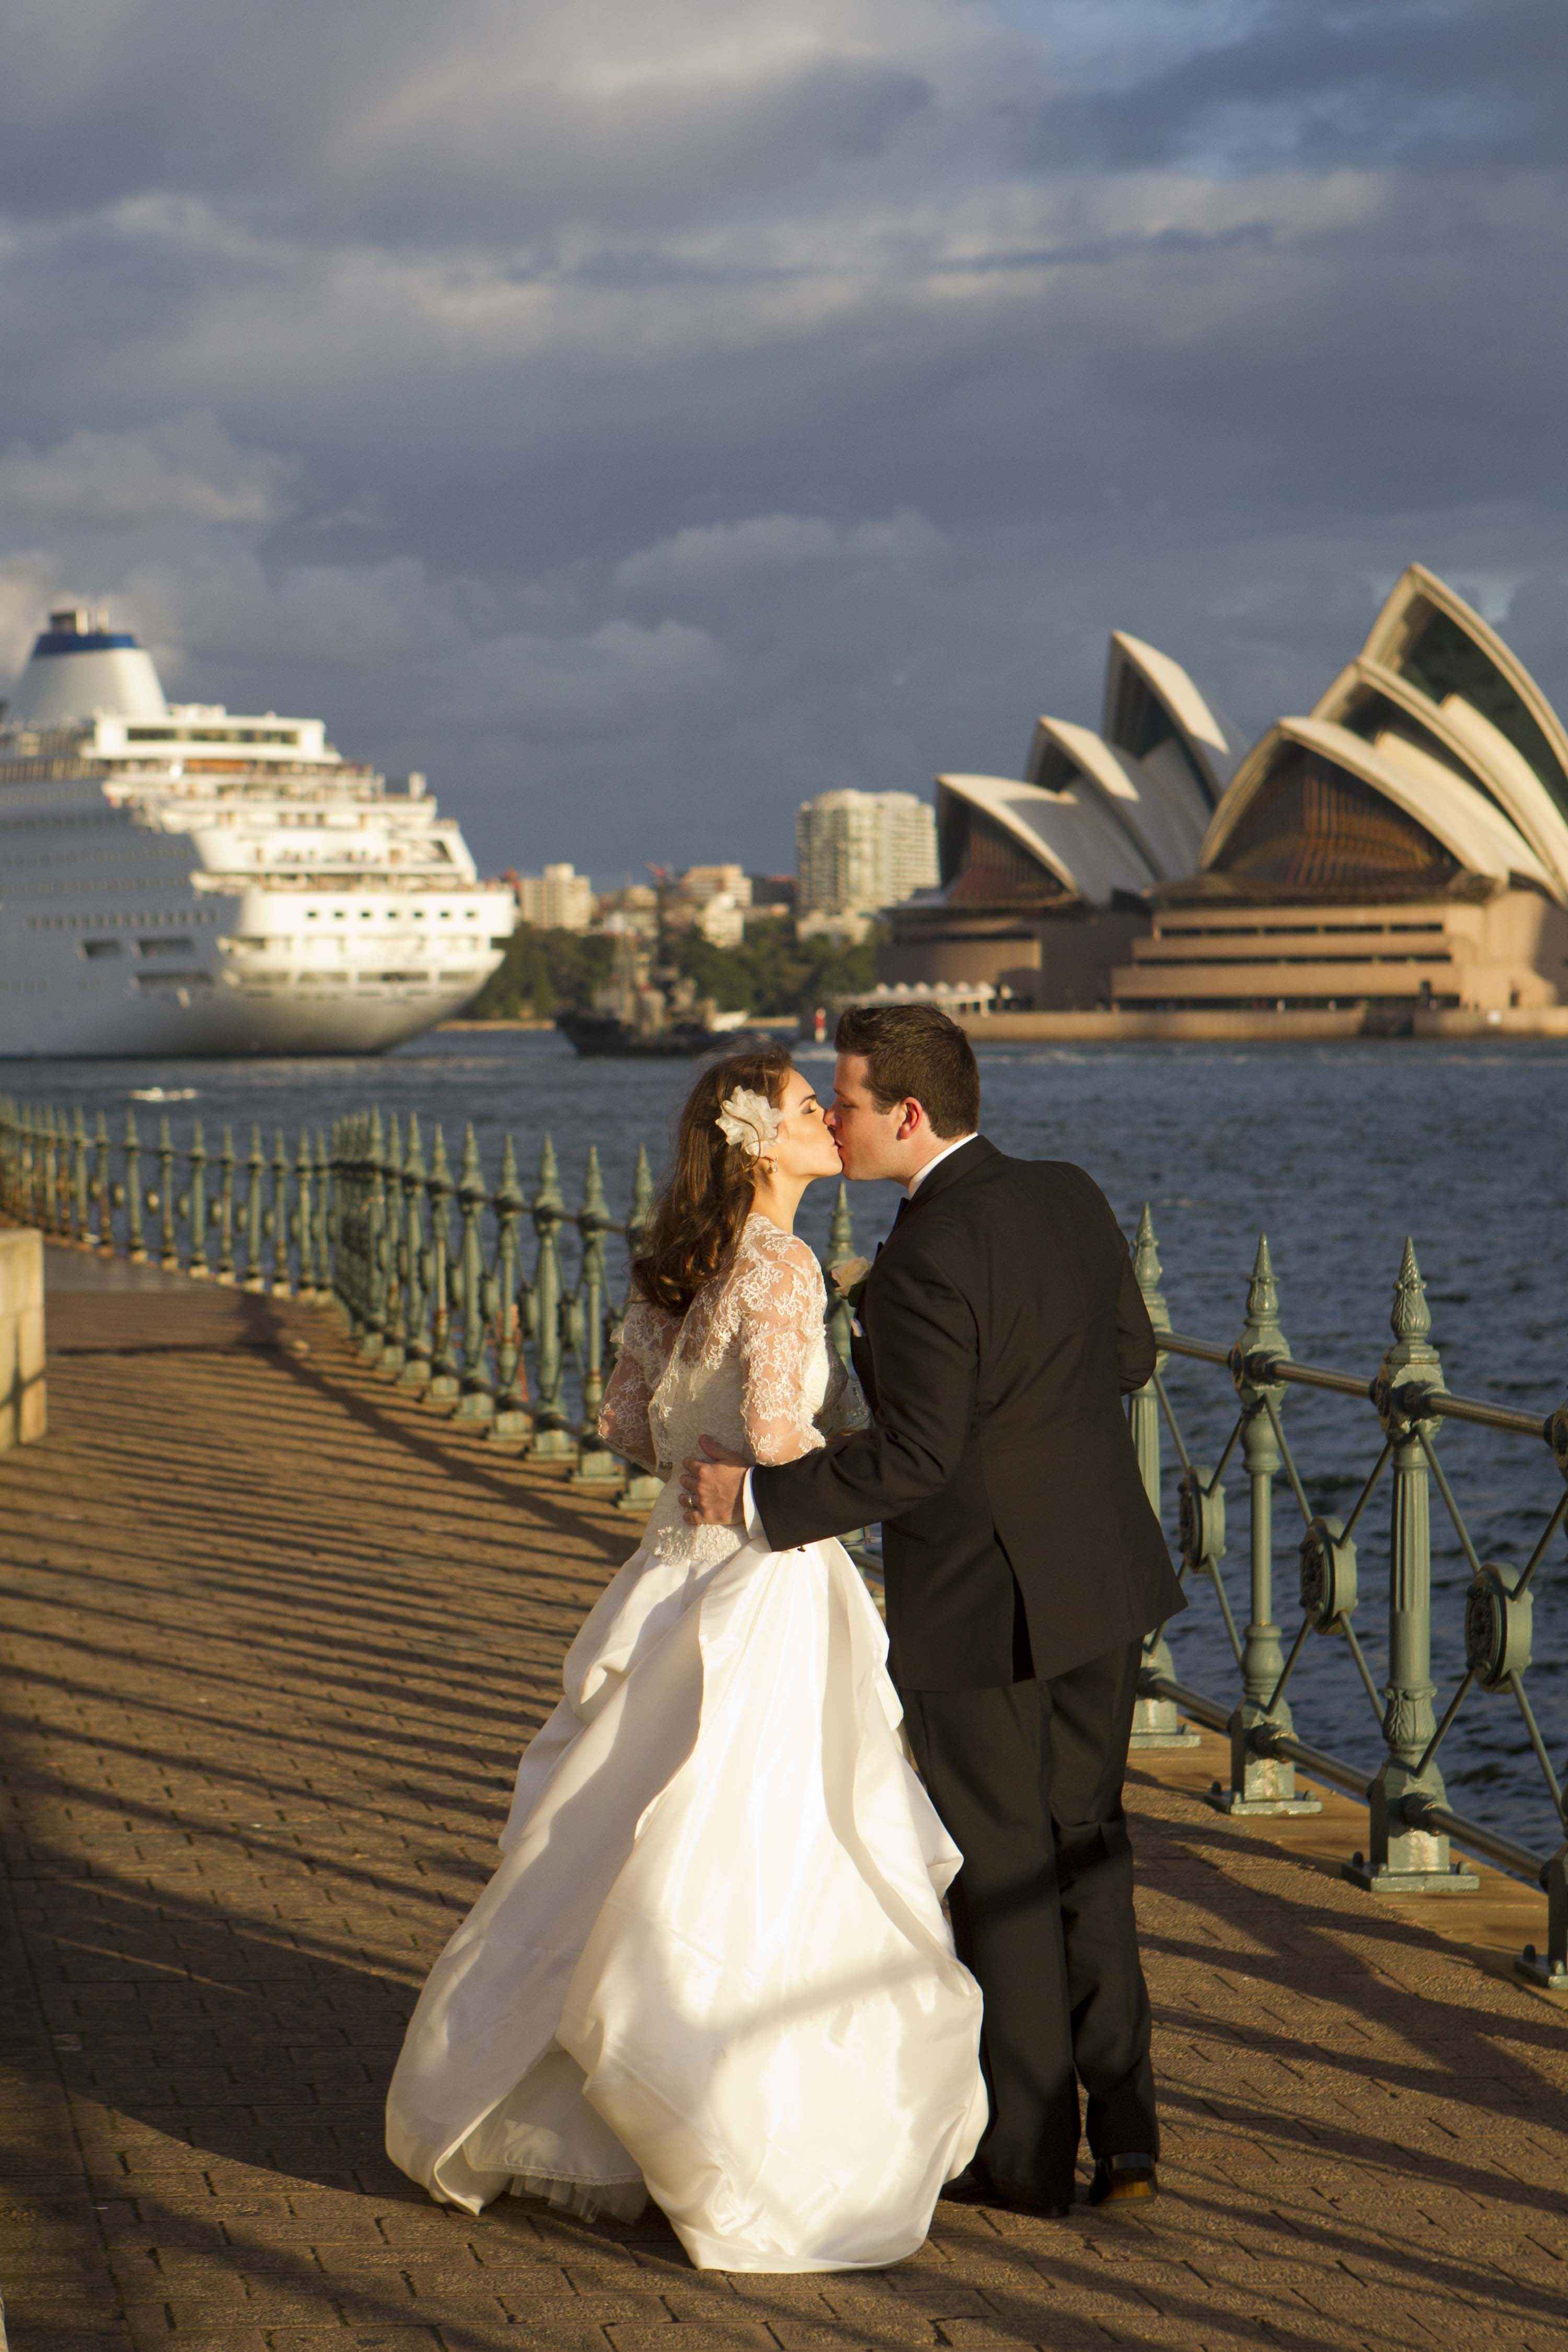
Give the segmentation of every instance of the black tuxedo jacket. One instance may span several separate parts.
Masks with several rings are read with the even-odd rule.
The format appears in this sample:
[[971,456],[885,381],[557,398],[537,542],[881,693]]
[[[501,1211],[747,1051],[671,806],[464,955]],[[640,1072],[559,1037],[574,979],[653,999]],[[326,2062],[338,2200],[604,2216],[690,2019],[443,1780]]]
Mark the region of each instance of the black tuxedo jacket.
[[795,1462],[753,1471],[752,1494],[771,1549],[785,1550],[876,1521],[882,1522],[890,1674],[902,1689],[957,1689],[1014,1681],[1016,1596],[1021,1596],[1036,1675],[1049,1678],[1145,1634],[1185,1604],[1139,1471],[1122,1400],[1153,1372],[1157,1345],[1115,1214],[1090,1176],[1071,1163],[1012,1160],[978,1136],[934,1168],[901,1212],[864,1286],[856,1361],[876,1423]]

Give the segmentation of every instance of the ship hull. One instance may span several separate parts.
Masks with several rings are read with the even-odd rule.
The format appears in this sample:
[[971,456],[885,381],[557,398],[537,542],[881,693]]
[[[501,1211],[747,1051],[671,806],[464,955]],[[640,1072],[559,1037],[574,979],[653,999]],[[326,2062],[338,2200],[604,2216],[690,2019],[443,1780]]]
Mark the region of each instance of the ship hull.
[[188,991],[189,1003],[137,1001],[34,1008],[24,1029],[0,1022],[0,1060],[293,1057],[302,1055],[374,1055],[407,1041],[460,1011],[474,991],[466,989],[373,1001],[362,992],[333,998],[294,995],[252,1000],[226,992]]
[[[0,1060],[142,1059],[375,1055],[411,1039],[468,1005],[502,959],[496,927],[509,924],[510,895],[457,877],[418,889],[392,877],[256,878],[225,890],[202,872],[200,847],[188,835],[136,824],[127,813],[105,809],[100,786],[88,780],[24,802],[0,795]],[[5,818],[13,813],[28,825],[7,839]],[[409,936],[415,907],[427,938]],[[5,857],[13,839],[32,859]]]

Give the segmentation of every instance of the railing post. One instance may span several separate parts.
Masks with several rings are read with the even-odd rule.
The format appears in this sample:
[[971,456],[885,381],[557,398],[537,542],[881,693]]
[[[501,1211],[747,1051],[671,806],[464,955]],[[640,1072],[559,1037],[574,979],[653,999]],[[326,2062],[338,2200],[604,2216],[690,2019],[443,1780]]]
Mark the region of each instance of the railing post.
[[46,1234],[54,1234],[60,1230],[58,1148],[55,1114],[51,1106],[41,1113],[43,1215],[40,1222]]
[[458,1183],[463,1303],[463,1355],[460,1394],[455,1418],[484,1423],[494,1415],[494,1396],[485,1362],[489,1328],[483,1244],[483,1215],[489,1199],[474,1129],[471,1122],[467,1125]]
[[91,1190],[89,1162],[89,1143],[84,1115],[79,1106],[73,1113],[71,1144],[73,1192],[73,1239],[80,1248],[91,1246],[89,1206]]
[[13,1105],[10,1157],[11,1171],[8,1210],[16,1222],[25,1223],[33,1222],[30,1214],[29,1184],[28,1129],[29,1113],[26,1108]]
[[332,1124],[331,1149],[331,1179],[330,1221],[332,1290],[342,1319],[352,1335],[355,1328],[354,1297],[353,1223],[355,1196],[353,1160],[354,1122],[342,1115]]
[[[640,1250],[653,1213],[655,1196],[652,1176],[645,1148],[639,1146],[634,1179],[633,1195],[627,1223],[628,1262],[634,1263]],[[626,1485],[616,1500],[617,1509],[644,1516],[658,1500],[664,1483],[657,1471],[647,1471],[630,1463]],[[610,1333],[613,1350],[619,1352],[626,1309]],[[635,1285],[629,1273],[626,1307],[630,1307]]]
[[194,1122],[192,1140],[189,1151],[190,1211],[189,1215],[190,1252],[187,1271],[195,1279],[205,1278],[210,1271],[206,1253],[206,1155],[202,1122]]
[[41,1196],[42,1165],[38,1118],[31,1106],[26,1106],[21,1112],[19,1156],[21,1222],[43,1228],[44,1212]]
[[157,1206],[160,1221],[160,1265],[163,1270],[177,1271],[180,1264],[177,1235],[174,1167],[175,1157],[169,1118],[164,1115],[160,1118],[158,1148],[159,1190]]
[[405,1321],[407,1307],[407,1288],[403,1208],[404,1159],[401,1125],[395,1112],[389,1119],[386,1159],[385,1259],[388,1269],[384,1344],[376,1362],[379,1376],[396,1379],[406,1360]]
[[[1129,1415],[1134,1447],[1146,1492],[1157,1520],[1162,1515],[1162,1435],[1159,1401],[1152,1380],[1130,1398]],[[1199,1733],[1181,1721],[1174,1701],[1152,1696],[1139,1697],[1135,1705],[1130,1747],[1133,1749],[1191,1748],[1199,1744]],[[1169,1314],[1160,1285],[1162,1268],[1149,1205],[1145,1202],[1139,1221],[1133,1255],[1134,1273],[1156,1336],[1171,1328]],[[1174,1679],[1174,1665],[1163,1627],[1158,1627],[1143,1641],[1142,1665],[1144,1674]]]
[[487,1434],[490,1442],[508,1449],[521,1450],[531,1433],[527,1402],[523,1344],[523,1314],[521,1232],[524,1205],[512,1137],[509,1132],[504,1138],[501,1173],[495,1198],[497,1226],[497,1311],[495,1411]]
[[403,1169],[403,1196],[400,1207],[405,1263],[406,1307],[404,1318],[404,1360],[397,1385],[414,1391],[422,1391],[430,1381],[431,1351],[426,1319],[427,1295],[425,1281],[424,1210],[426,1179],[417,1118],[410,1114]]
[[606,1240],[612,1223],[595,1146],[589,1145],[583,1206],[579,1220],[583,1249],[579,1322],[582,1372],[582,1423],[577,1453],[577,1483],[602,1490],[618,1486],[623,1475],[621,1464],[598,1434],[597,1422],[605,1385],[604,1363],[607,1296]]
[[[1551,1859],[1542,1876],[1548,1899],[1548,1941],[1544,1953],[1531,1945],[1526,1945],[1515,1966],[1521,1975],[1556,1992],[1568,1992],[1568,1842],[1563,1843]],[[1568,1819],[1563,1825],[1568,1836]]]
[[17,1181],[18,1218],[22,1223],[42,1227],[42,1212],[37,1196],[38,1183],[36,1116],[31,1106],[24,1106],[19,1113],[17,1151]]
[[1246,1321],[1240,1341],[1231,1351],[1230,1368],[1244,1416],[1242,1449],[1250,1488],[1250,1607],[1241,1661],[1243,1698],[1230,1720],[1231,1783],[1210,1797],[1218,1809],[1241,1817],[1311,1814],[1321,1811],[1321,1800],[1296,1793],[1294,1764],[1253,1743],[1255,1732],[1291,1732],[1293,1725],[1288,1700],[1274,1697],[1285,1664],[1280,1631],[1273,1613],[1273,1479],[1282,1459],[1268,1405],[1279,1410],[1284,1386],[1256,1378],[1257,1360],[1289,1357],[1289,1349],[1278,1320],[1279,1301],[1266,1234],[1259,1241],[1248,1292]]
[[37,1115],[29,1105],[21,1113],[20,1171],[21,1175],[22,1222],[43,1228],[45,1221],[45,1209],[42,1197],[42,1173],[41,1125]]
[[16,1110],[12,1142],[10,1213],[17,1223],[31,1223],[37,1222],[33,1214],[30,1195],[30,1109],[23,1105]]
[[1451,1863],[1449,1839],[1443,1832],[1412,1825],[1405,1811],[1407,1799],[1446,1804],[1445,1782],[1434,1759],[1419,1769],[1436,1727],[1431,1665],[1431,1569],[1430,1473],[1424,1444],[1439,1424],[1419,1413],[1423,1394],[1445,1387],[1438,1352],[1430,1340],[1431,1318],[1412,1241],[1406,1239],[1390,1319],[1394,1338],[1373,1385],[1373,1402],[1392,1448],[1388,1676],[1384,1733],[1388,1753],[1367,1791],[1372,1823],[1369,1853],[1344,1865],[1344,1875],[1369,1891],[1395,1894],[1472,1891],[1480,1884],[1476,1874]]
[[846,1265],[854,1255],[853,1222],[846,1181],[841,1178],[837,1190],[829,1231],[827,1270],[830,1279],[827,1315],[828,1342],[847,1370],[851,1365],[853,1309],[847,1297],[838,1293],[831,1279],[834,1269]]
[[352,1336],[356,1328],[353,1301],[353,1184],[352,1162],[353,1122],[346,1116],[340,1116],[331,1123],[331,1150],[332,1184],[330,1219],[332,1290],[340,1317]]
[[563,1369],[562,1315],[563,1294],[558,1237],[567,1212],[559,1184],[558,1166],[552,1139],[545,1135],[531,1214],[538,1238],[535,1276],[537,1379],[531,1456],[542,1461],[564,1461],[574,1456],[575,1445],[563,1400]]
[[312,1189],[313,1168],[308,1131],[301,1129],[296,1164],[296,1203],[294,1236],[298,1246],[298,1297],[312,1304],[320,1297],[315,1263]]
[[329,1304],[333,1297],[331,1243],[332,1221],[331,1198],[331,1176],[328,1139],[323,1130],[318,1129],[315,1141],[316,1176],[314,1201],[315,1226],[315,1260],[318,1300]]
[[272,1164],[273,1190],[271,1219],[272,1245],[269,1291],[273,1297],[287,1298],[292,1295],[290,1259],[290,1164],[282,1129],[276,1129]]
[[234,1242],[235,1177],[235,1154],[231,1124],[225,1122],[217,1158],[219,1182],[216,1204],[217,1252],[215,1278],[220,1284],[231,1286],[235,1279]]
[[448,1252],[451,1202],[455,1189],[450,1173],[440,1124],[434,1129],[431,1170],[426,1188],[430,1207],[430,1277],[427,1286],[432,1299],[431,1371],[425,1393],[428,1399],[438,1402],[454,1399],[459,1391],[459,1372],[454,1348],[455,1330],[450,1301],[450,1262]]
[[143,1234],[142,1198],[140,1167],[141,1145],[133,1112],[128,1111],[125,1136],[127,1231],[127,1256],[132,1263],[145,1264],[147,1255]]
[[370,1114],[365,1174],[366,1184],[364,1237],[366,1291],[364,1322],[359,1350],[360,1360],[370,1362],[378,1360],[384,1343],[387,1272],[384,1250],[386,1206],[384,1160],[384,1131],[378,1106]]
[[114,1255],[114,1200],[110,1147],[105,1115],[98,1113],[94,1148],[96,1163],[94,1187],[97,1204],[96,1244],[100,1255]]
[[69,1243],[75,1239],[73,1163],[70,1129],[65,1110],[62,1107],[53,1115],[58,1148],[57,1168],[56,1231]]
[[258,1125],[254,1124],[246,1164],[247,1180],[244,1215],[246,1257],[243,1287],[247,1292],[260,1293],[266,1288],[262,1266],[264,1213],[263,1178],[266,1164]]

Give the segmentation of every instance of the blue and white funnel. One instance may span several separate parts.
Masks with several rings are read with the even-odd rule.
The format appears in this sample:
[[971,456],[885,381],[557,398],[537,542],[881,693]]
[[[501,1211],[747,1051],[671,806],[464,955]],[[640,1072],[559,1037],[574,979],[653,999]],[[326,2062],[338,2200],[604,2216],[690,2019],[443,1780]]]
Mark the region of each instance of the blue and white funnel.
[[135,720],[156,720],[168,717],[168,708],[153,660],[132,634],[109,629],[106,613],[67,607],[49,613],[47,628],[37,636],[6,718],[9,724],[41,729],[62,727],[102,715]]

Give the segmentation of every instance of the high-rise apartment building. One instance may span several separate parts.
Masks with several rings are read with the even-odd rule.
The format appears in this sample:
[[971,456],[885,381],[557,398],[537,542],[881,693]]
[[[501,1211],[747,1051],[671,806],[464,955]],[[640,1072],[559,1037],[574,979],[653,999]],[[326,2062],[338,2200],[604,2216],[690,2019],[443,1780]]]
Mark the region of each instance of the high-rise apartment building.
[[594,894],[590,877],[577,874],[572,863],[547,864],[542,875],[515,877],[523,922],[533,927],[584,932],[590,926],[594,911]]
[[867,916],[936,885],[938,867],[934,812],[931,803],[902,791],[879,793],[846,789],[826,793],[801,805],[797,818],[797,910],[800,915]]
[[679,890],[681,898],[702,904],[721,896],[728,898],[735,907],[745,908],[752,903],[752,891],[751,878],[740,864],[729,863],[694,866],[685,870],[679,877]]

